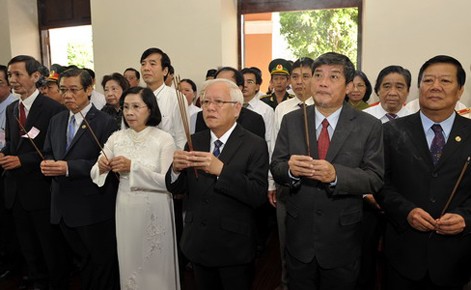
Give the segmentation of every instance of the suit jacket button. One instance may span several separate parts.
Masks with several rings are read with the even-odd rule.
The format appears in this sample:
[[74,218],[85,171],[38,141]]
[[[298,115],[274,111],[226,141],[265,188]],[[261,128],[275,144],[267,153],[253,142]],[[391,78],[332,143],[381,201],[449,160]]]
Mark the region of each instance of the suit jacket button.
[[433,197],[430,197],[430,202],[435,203],[436,201],[437,200]]
[[317,210],[316,213],[318,216],[322,216],[323,213],[322,210]]
[[439,176],[438,172],[432,172],[432,177],[437,178]]

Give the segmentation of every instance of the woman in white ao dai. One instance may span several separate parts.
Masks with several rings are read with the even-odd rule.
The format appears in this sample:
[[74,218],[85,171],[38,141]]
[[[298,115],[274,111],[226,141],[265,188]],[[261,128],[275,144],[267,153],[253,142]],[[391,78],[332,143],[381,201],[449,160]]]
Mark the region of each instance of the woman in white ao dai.
[[123,110],[125,122],[129,128],[116,132],[109,138],[104,147],[106,157],[102,154],[91,171],[92,180],[99,186],[103,185],[107,175],[119,173],[120,182],[116,202],[116,229],[121,287],[123,289],[163,289],[167,290],[180,289],[173,209],[173,200],[165,185],[165,175],[172,161],[173,153],[176,149],[172,136],[156,127],[161,118],[153,92],[148,89],[137,87],[125,92]]

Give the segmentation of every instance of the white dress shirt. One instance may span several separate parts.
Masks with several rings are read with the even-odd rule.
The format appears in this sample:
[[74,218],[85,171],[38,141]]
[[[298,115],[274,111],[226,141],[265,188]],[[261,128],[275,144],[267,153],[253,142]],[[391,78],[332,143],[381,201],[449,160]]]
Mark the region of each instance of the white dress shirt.
[[95,90],[93,90],[90,99],[91,103],[99,110],[100,110],[104,107],[106,103],[106,99],[104,95],[101,93]]
[[[286,100],[280,103],[276,108],[274,114],[274,123],[272,137],[273,135],[273,146],[272,150],[273,150],[276,140],[281,124],[283,117],[288,113],[295,110],[300,109],[299,103],[300,104],[302,104],[302,101],[296,96],[294,97]],[[305,101],[307,106],[313,105],[314,101],[312,97],[310,97]]]
[[193,134],[195,133],[195,128],[196,124],[197,114],[198,112],[202,111],[202,109],[193,104],[190,104],[188,107],[188,114],[190,121],[190,133]]
[[[184,129],[179,108],[178,101],[175,89],[166,86],[164,82],[161,86],[154,91],[159,108],[162,118],[161,123],[157,127],[171,134],[175,142],[175,144],[179,149],[183,149],[186,142],[186,138]],[[188,110],[187,113],[188,116]]]
[[[379,102],[377,105],[365,109],[362,111],[372,115],[381,121],[383,124],[388,122],[389,118],[385,116],[388,112],[384,110],[384,109]],[[411,114],[411,112],[404,106],[403,106],[400,111],[396,113],[397,117],[398,118],[406,116]]]

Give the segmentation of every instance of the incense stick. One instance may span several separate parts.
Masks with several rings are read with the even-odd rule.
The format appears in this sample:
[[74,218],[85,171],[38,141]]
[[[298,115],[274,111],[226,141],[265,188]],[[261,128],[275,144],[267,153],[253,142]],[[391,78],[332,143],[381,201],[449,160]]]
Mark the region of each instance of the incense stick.
[[[94,139],[96,143],[99,147],[101,152],[107,161],[110,162],[109,158],[108,157],[105,152],[103,147],[99,141],[95,133],[91,127],[88,121],[85,117],[81,111],[79,111],[80,114],[83,119],[84,123],[85,122],[88,129]],[[117,173],[115,171],[114,173],[117,179],[119,180],[119,177]]]
[[307,155],[311,157],[310,143],[309,130],[307,114],[307,105],[304,97],[305,92],[305,88],[303,78],[303,68],[302,59],[300,59],[300,63],[301,79],[302,86],[303,104],[303,109],[304,123],[305,135],[307,150]]
[[468,156],[459,176],[451,193],[440,215],[441,218],[444,215],[448,208],[453,198],[456,193],[458,186],[460,185],[463,178],[465,172],[471,160],[471,157],[469,156]]

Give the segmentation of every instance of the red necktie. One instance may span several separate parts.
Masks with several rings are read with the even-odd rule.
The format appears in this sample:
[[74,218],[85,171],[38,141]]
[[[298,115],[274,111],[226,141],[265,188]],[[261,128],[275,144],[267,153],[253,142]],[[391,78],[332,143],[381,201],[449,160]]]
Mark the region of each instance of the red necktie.
[[25,128],[26,124],[26,117],[25,108],[22,102],[20,102],[19,105],[19,120],[22,127],[21,129],[20,127],[20,134],[24,134],[27,132],[24,132],[22,128]]
[[319,159],[325,159],[330,144],[330,140],[327,128],[329,125],[327,118],[322,121],[322,129],[318,139],[318,149]]

